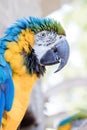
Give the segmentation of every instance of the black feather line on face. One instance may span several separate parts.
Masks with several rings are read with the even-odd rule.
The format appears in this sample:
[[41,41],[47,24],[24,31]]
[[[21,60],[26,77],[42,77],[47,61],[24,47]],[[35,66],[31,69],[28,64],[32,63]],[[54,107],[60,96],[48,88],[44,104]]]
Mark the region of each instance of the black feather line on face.
[[28,72],[28,73],[33,74],[35,74],[39,77],[44,74],[46,69],[45,70],[45,66],[40,65],[39,61],[34,51],[34,49],[31,49],[31,53],[28,53],[28,54],[24,51],[23,50],[24,62],[24,66],[25,64]]

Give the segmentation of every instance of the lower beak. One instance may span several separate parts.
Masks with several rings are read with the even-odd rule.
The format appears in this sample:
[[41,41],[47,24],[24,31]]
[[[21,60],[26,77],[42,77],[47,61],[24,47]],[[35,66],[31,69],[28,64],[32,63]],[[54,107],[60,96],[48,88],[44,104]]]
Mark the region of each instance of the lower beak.
[[62,40],[55,45],[44,54],[40,61],[41,64],[44,65],[52,65],[60,63],[59,67],[58,68],[55,72],[57,72],[61,70],[66,64],[68,60],[69,56],[69,47],[68,43],[66,39],[64,39]]

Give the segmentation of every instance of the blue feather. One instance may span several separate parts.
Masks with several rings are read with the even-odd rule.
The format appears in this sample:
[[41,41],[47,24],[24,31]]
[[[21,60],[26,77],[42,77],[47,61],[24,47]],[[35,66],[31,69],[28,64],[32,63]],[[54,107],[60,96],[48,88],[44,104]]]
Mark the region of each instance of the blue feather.
[[1,53],[0,55],[0,65],[2,66],[6,66],[7,63],[6,62],[3,55]]
[[18,23],[16,23],[21,29],[25,29],[26,28],[25,24],[23,20],[19,20],[15,21]]
[[4,85],[5,87],[5,92],[4,90],[5,96],[5,110],[8,111],[11,109],[13,101],[14,95],[14,87],[12,79],[10,75],[9,74],[9,78],[5,81]]
[[21,32],[21,28],[19,26],[19,28],[15,26],[16,27],[14,27],[9,31],[13,33],[10,35],[14,35],[12,36],[16,35]]
[[30,20],[33,25],[35,22],[35,18],[34,17],[30,17]]
[[0,124],[3,116],[3,114],[4,110],[9,111],[11,109],[13,101],[14,95],[14,86],[11,76],[12,78],[12,72],[8,63],[5,62],[3,56],[1,56],[0,67]]
[[[5,101],[4,92],[2,92],[1,88],[0,90],[0,125],[1,127],[1,123],[4,110],[5,105]],[[1,86],[0,85],[0,87],[1,87]]]
[[28,20],[29,19],[23,18],[25,19],[17,20],[17,23],[15,23],[24,29],[31,27],[30,26]]
[[31,24],[38,24],[36,25],[40,26],[40,24],[42,21],[42,19],[41,18],[33,17],[29,17]]
[[6,35],[5,38],[8,42],[11,41],[17,41],[18,40],[18,36],[16,35],[17,36],[10,35]]
[[0,41],[0,54],[3,54],[7,47],[6,46],[6,40],[3,38],[1,38]]

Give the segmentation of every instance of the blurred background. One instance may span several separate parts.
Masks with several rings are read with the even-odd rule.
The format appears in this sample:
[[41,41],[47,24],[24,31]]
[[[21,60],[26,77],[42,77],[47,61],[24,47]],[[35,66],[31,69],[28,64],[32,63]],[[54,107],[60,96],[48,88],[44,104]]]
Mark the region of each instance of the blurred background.
[[[32,125],[27,128],[24,128],[24,130],[56,130],[58,125],[61,120],[76,112],[80,110],[85,112],[86,114],[87,108],[87,0],[13,0],[0,0],[0,36],[1,38],[4,34],[5,29],[13,23],[17,19],[24,17],[32,16],[41,17],[50,17],[55,19],[61,22],[66,31],[67,39],[69,43],[70,47],[70,57],[68,63],[64,69],[57,73],[54,73],[55,70],[57,66],[53,66],[49,68],[47,68],[47,71],[45,75],[41,79],[37,81],[31,95],[31,102],[30,100],[28,111],[30,111],[29,115],[31,112],[34,119]],[[86,129],[87,130],[87,126]]]

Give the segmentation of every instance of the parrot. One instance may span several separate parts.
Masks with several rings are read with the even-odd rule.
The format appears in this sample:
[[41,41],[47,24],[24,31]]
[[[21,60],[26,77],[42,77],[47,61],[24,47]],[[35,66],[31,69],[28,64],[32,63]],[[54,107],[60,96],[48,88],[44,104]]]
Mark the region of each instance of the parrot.
[[78,112],[73,114],[69,116],[61,121],[60,122],[58,126],[57,130],[77,130],[85,124],[83,123],[87,123],[87,114],[85,112],[81,111]]
[[16,20],[16,22],[6,29],[6,30],[3,37],[1,38],[0,39],[0,129],[3,130],[17,130],[18,127],[25,113],[28,106],[29,101],[31,92],[35,83],[37,79],[44,75],[46,71],[46,66],[55,65],[53,64],[58,64],[58,67],[55,73],[59,71],[66,65],[69,58],[70,47],[66,38],[66,34],[65,31],[60,23],[55,20],[51,18],[41,18],[29,16],[28,18],[24,18]]

